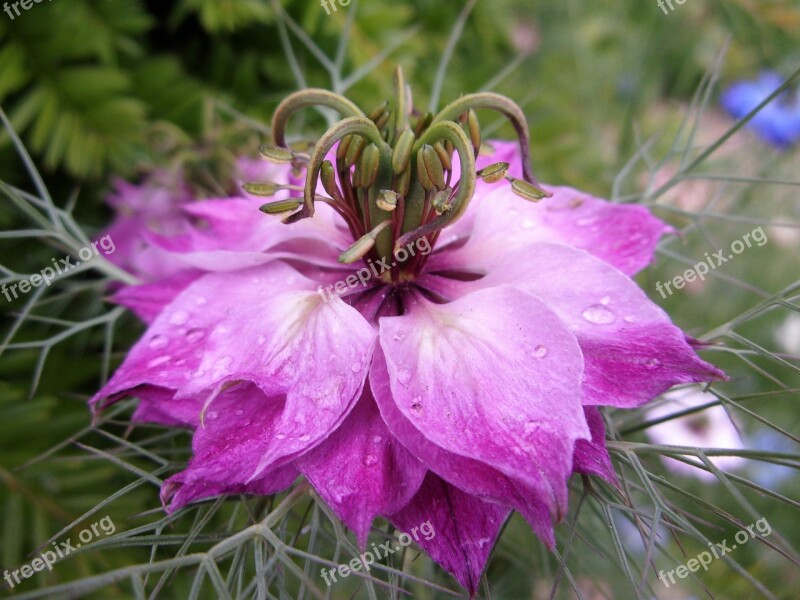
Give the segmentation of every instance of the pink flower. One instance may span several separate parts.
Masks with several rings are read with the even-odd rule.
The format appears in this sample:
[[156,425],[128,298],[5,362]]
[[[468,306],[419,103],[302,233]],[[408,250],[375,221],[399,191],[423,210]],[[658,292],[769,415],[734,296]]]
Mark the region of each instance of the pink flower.
[[[505,167],[472,158],[477,126],[468,103],[491,108],[499,97],[487,94],[463,97],[411,141],[402,119],[364,118],[345,100],[324,96],[322,101],[350,116],[323,136],[310,158],[273,147],[264,151],[275,160],[310,161],[303,199],[278,201],[261,208],[271,214],[300,208],[285,219],[289,224],[256,213],[251,200],[208,201],[191,206],[191,214],[206,224],[160,245],[195,271],[190,276],[123,290],[117,299],[148,319],[150,327],[106,386],[91,401],[96,410],[126,395],[140,398],[136,420],[194,428],[193,456],[186,469],[166,481],[161,496],[171,512],[193,501],[222,494],[270,494],[288,487],[298,475],[304,476],[364,545],[374,518],[382,515],[403,531],[430,520],[437,534],[418,543],[473,593],[502,526],[512,510],[520,511],[547,546],[554,546],[553,524],[567,514],[567,481],[574,471],[615,481],[598,406],[637,408],[676,384],[719,379],[721,372],[698,358],[683,334],[629,277],[648,264],[665,226],[643,207],[611,204],[567,187],[536,187],[526,160],[511,143],[491,142]],[[315,89],[292,96],[279,108],[273,125],[278,146],[293,102],[305,106],[303,94],[326,94]],[[507,169],[513,190],[527,199],[551,195],[537,204],[477,179],[499,180]],[[527,149],[527,127],[514,111],[504,106]],[[472,146],[463,130],[449,119],[468,112]],[[354,133],[370,140],[358,152]]]

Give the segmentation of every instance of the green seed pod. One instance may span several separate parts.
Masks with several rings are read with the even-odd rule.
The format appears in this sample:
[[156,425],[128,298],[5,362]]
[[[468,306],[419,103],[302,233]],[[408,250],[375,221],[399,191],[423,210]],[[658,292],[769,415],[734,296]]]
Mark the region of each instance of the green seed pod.
[[356,136],[349,146],[345,159],[345,166],[350,167],[357,163],[360,159],[363,151],[367,144],[367,140],[360,136]]
[[249,182],[251,183],[246,183],[241,187],[249,194],[259,196],[268,197],[274,195],[282,187],[278,184],[273,182]]
[[363,151],[360,163],[361,176],[360,178],[362,187],[371,187],[377,179],[380,163],[380,150],[375,144],[370,143]]
[[433,189],[434,185],[431,179],[424,161],[424,148],[430,146],[426,146],[417,153],[417,174],[422,187],[427,191]]
[[381,103],[377,106],[368,114],[368,118],[374,122],[378,123],[377,122],[386,112],[388,105],[388,100]]
[[392,115],[391,111],[386,111],[375,123],[378,130],[383,130],[388,123]]
[[321,166],[320,173],[320,179],[325,190],[332,198],[337,199],[341,197],[338,187],[336,183],[335,170],[330,160],[324,160]]
[[535,202],[553,195],[523,180],[511,178],[512,191],[517,195],[526,200]]
[[434,186],[439,190],[445,189],[445,183],[443,167],[442,163],[432,145],[425,144],[420,151],[425,169],[427,170],[427,174]]
[[396,142],[392,157],[392,166],[395,173],[402,173],[408,169],[413,146],[416,139],[414,133],[409,128],[401,133]]
[[474,110],[470,109],[468,113],[468,117],[467,121],[470,138],[476,155],[478,154],[481,146],[481,136],[478,118]]
[[274,215],[280,214],[296,210],[303,204],[303,198],[289,198],[291,199],[282,200],[262,205],[259,210],[267,214]]
[[478,171],[477,176],[482,178],[483,181],[487,183],[494,183],[506,177],[506,175],[510,165],[506,162],[499,162],[490,165]]
[[399,175],[395,177],[394,189],[399,195],[403,197],[407,196],[410,188],[411,174],[412,169],[408,168]]
[[443,143],[438,141],[433,147],[437,154],[445,170],[452,170],[452,162],[451,155],[447,151]]
[[351,135],[342,138],[342,139],[339,143],[337,150],[337,160],[343,160],[345,159],[350,146],[353,141],[355,136]]
[[294,158],[294,155],[291,150],[272,145],[262,145],[259,149],[260,154],[262,157],[270,162],[278,164],[290,164]]

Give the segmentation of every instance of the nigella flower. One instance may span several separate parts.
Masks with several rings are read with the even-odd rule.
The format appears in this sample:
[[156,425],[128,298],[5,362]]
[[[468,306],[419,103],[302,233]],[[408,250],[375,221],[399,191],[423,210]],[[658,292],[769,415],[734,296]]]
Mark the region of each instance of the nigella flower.
[[[364,545],[374,518],[383,516],[404,532],[429,520],[436,534],[418,543],[473,593],[501,528],[512,510],[520,511],[547,546],[554,547],[553,525],[567,513],[567,481],[574,471],[615,481],[598,406],[634,408],[677,384],[718,379],[722,373],[699,358],[684,335],[629,277],[648,264],[665,226],[643,207],[614,205],[569,188],[540,186],[533,178],[528,157],[528,130],[521,110],[506,98],[488,93],[463,96],[434,117],[413,113],[409,93],[398,71],[393,113],[384,104],[367,116],[346,99],[317,89],[291,95],[278,107],[273,122],[274,145],[262,150],[269,159],[308,168],[302,197],[271,202],[261,209],[282,219],[258,215],[251,200],[200,203],[204,227],[171,241],[168,249],[192,268],[161,282],[125,289],[116,298],[147,319],[150,327],[92,403],[96,410],[125,395],[140,398],[135,419],[194,429],[193,456],[187,468],[166,481],[161,495],[170,512],[196,500],[224,494],[269,494],[283,490],[302,474]],[[284,144],[285,123],[295,110],[317,103],[339,111],[345,118],[324,134],[309,155],[290,151]],[[473,109],[495,109],[508,117],[520,138],[520,147],[493,141],[495,164],[481,155],[480,127]],[[264,180],[247,189],[268,195],[278,187]]]
[[[775,98],[756,113],[747,125],[761,137],[771,144],[783,148],[790,146],[800,139],[800,95],[794,90],[785,92]],[[755,81],[741,81],[730,86],[724,93],[721,101],[725,110],[737,119],[743,118],[755,109],[784,83],[784,78],[773,72],[763,72]]]

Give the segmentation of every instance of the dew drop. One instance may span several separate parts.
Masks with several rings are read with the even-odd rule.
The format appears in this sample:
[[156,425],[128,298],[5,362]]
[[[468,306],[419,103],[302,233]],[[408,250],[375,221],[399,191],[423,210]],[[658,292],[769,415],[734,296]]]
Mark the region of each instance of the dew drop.
[[524,229],[531,229],[535,227],[536,223],[531,219],[524,219],[521,223],[521,228]]
[[209,411],[206,415],[206,419],[213,420],[217,419],[218,417],[218,412],[216,411]]
[[240,416],[244,414],[244,410],[242,409],[238,409],[235,411],[235,415],[238,416]]
[[599,325],[603,325],[612,323],[616,320],[616,316],[609,310],[601,304],[597,304],[589,307],[583,311],[582,315],[585,320],[591,323]]
[[148,363],[148,368],[154,368],[168,363],[171,359],[170,355],[166,355],[159,357],[152,360]]
[[378,458],[374,455],[369,454],[365,456],[363,461],[365,466],[370,467],[375,466],[378,462]]
[[150,340],[149,347],[153,349],[160,349],[164,348],[168,345],[169,341],[165,336],[160,335],[156,335]]
[[397,370],[397,378],[400,383],[404,385],[408,384],[411,378],[411,374],[408,370],[404,369]]
[[299,438],[299,441],[304,443],[310,441],[312,437],[311,435],[305,434]]
[[354,363],[351,367],[351,369],[354,373],[358,373],[362,369],[362,365]]
[[652,358],[645,361],[645,365],[647,369],[653,370],[661,366],[661,361],[655,358]]
[[186,335],[187,341],[190,343],[195,343],[201,340],[205,335],[204,329],[197,328],[193,328],[188,331]]
[[410,408],[413,413],[417,416],[421,415],[423,409],[422,400],[422,396],[417,396],[413,398]]
[[200,296],[195,298],[195,301],[196,305],[201,306],[205,305],[208,301],[207,298],[203,297],[204,296]]
[[396,341],[401,341],[405,339],[406,337],[406,333],[401,331],[394,334],[393,339]]
[[632,323],[636,321],[635,317],[631,315],[629,315],[624,317],[624,321],[628,323]]
[[375,435],[372,440],[374,444],[380,444],[383,440],[382,436],[378,435]]
[[601,304],[605,306],[606,306],[611,302],[611,298],[608,296],[604,296],[600,301]]
[[189,314],[185,311],[180,310],[172,314],[169,320],[170,325],[171,324],[180,326],[184,324],[189,320]]
[[592,224],[596,222],[596,217],[584,217],[586,218],[577,219],[576,224],[580,226],[587,226]]
[[278,433],[280,434],[276,434],[275,438],[279,440],[281,440],[285,439],[286,435],[282,433]]
[[543,345],[539,345],[534,348],[533,355],[536,358],[542,358],[546,356],[548,352],[548,349]]
[[252,422],[251,419],[246,419],[242,422],[242,426],[245,427],[249,426]]
[[263,335],[259,335],[258,339],[257,340],[258,345],[264,345],[266,341],[266,337]]

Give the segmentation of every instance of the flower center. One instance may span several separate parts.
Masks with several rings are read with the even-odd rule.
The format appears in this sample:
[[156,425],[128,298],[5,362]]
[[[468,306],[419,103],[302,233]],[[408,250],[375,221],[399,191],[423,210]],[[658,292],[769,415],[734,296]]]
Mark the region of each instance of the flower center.
[[[514,192],[527,200],[536,201],[550,195],[536,185],[529,161],[529,132],[522,110],[508,98],[491,92],[465,95],[436,114],[421,113],[413,108],[411,92],[399,67],[394,78],[396,95],[391,109],[388,100],[366,114],[344,97],[319,89],[308,89],[290,95],[277,108],[272,121],[273,145],[261,147],[261,156],[273,162],[292,164],[297,171],[306,167],[305,187],[262,182],[245,185],[249,193],[266,196],[285,189],[303,191],[303,196],[265,204],[260,208],[264,213],[284,215],[284,222],[290,224],[314,215],[314,202],[327,203],[344,219],[355,242],[340,254],[339,262],[349,264],[361,260],[382,261],[392,267],[382,276],[386,282],[411,282],[423,267],[442,230],[463,216],[475,191],[478,177],[489,184],[508,179]],[[509,163],[496,163],[476,171],[476,160],[483,142],[475,109],[493,109],[507,117],[519,138],[523,163],[523,180],[507,176]],[[291,114],[308,106],[323,106],[335,110],[344,117],[319,139],[310,154],[291,149],[285,141],[285,129]],[[420,245],[429,249],[426,253],[411,252],[411,247]],[[319,182],[327,195],[316,193]]]

